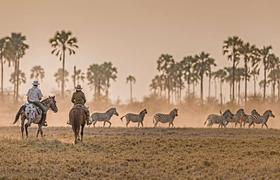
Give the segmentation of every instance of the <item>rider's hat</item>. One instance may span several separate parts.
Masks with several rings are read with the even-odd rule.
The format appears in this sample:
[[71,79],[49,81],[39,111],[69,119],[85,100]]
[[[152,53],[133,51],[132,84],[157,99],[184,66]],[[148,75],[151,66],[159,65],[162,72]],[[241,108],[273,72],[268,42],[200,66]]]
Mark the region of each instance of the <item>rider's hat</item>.
[[82,90],[82,89],[81,85],[78,85],[74,88],[77,90]]
[[38,81],[36,80],[34,81],[33,81],[32,85],[36,86],[40,85]]

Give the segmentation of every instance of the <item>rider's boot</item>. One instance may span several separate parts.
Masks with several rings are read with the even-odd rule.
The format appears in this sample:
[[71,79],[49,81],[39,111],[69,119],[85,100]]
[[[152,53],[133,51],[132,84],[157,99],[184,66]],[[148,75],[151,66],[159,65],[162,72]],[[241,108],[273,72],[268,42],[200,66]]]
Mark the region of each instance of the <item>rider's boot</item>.
[[41,120],[42,122],[43,127],[44,126],[48,126],[46,120],[46,113],[45,114],[43,111]]

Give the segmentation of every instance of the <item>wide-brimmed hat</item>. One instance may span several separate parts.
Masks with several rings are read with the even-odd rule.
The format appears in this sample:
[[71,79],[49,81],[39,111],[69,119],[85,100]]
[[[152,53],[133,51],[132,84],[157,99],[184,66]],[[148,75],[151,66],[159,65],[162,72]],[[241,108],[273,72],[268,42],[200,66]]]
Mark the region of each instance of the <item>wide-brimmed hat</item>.
[[33,81],[32,85],[38,86],[39,85],[40,85],[38,81],[36,80],[34,81]]
[[77,90],[82,90],[82,89],[81,85],[78,85],[74,88]]

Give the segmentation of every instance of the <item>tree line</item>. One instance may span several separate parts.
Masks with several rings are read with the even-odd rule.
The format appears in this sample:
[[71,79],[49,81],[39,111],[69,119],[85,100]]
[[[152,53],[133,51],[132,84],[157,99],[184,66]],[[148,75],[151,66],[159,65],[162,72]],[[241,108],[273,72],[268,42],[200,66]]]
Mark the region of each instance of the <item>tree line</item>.
[[[223,104],[223,84],[228,83],[230,87],[230,101],[240,103],[243,98],[245,105],[248,99],[248,81],[253,80],[254,91],[253,96],[257,97],[257,83],[262,67],[263,79],[259,81],[259,85],[262,90],[263,101],[267,100],[267,89],[270,85],[272,91],[271,95],[273,100],[277,99],[276,96],[276,91],[278,88],[278,100],[280,97],[280,67],[279,58],[272,51],[272,46],[264,46],[259,48],[255,45],[245,41],[237,36],[231,36],[223,42],[223,55],[233,65],[216,69],[217,67],[216,60],[208,53],[203,51],[195,55],[184,56],[181,61],[175,61],[172,55],[168,54],[162,54],[157,61],[157,67],[158,73],[152,80],[150,87],[153,93],[165,98],[170,102],[171,98],[178,102],[182,100],[182,90],[186,88],[186,97],[189,98],[195,95],[197,85],[200,84],[200,102],[204,103],[204,90],[208,88],[208,100],[211,98],[211,85],[214,80],[215,86],[215,99],[217,96],[217,81],[219,81],[220,87],[220,104]],[[241,97],[241,86],[244,86],[244,97]],[[208,78],[208,87],[204,87],[205,78]]]
[[[215,59],[208,53],[203,51],[197,54],[183,57],[181,61],[176,61],[171,54],[161,54],[157,61],[157,69],[158,73],[152,80],[150,87],[152,92],[166,99],[170,102],[172,100],[176,102],[181,102],[184,97],[190,98],[195,96],[196,89],[199,84],[200,92],[200,101],[202,104],[205,100],[204,90],[208,90],[208,95],[207,100],[211,99],[212,82],[215,82],[215,99],[217,99],[217,85],[219,82],[219,100],[220,104],[224,103],[224,96],[223,87],[226,82],[230,86],[229,101],[240,103],[242,99],[246,103],[248,99],[248,82],[253,81],[254,91],[253,96],[257,97],[257,82],[262,90],[263,101],[267,100],[267,88],[271,86],[271,95],[273,100],[277,99],[276,92],[279,100],[280,96],[280,67],[279,58],[272,51],[272,46],[264,46],[260,48],[255,45],[245,41],[237,36],[231,36],[223,42],[223,55],[232,65],[218,68]],[[112,81],[116,81],[118,70],[111,62],[105,62],[101,64],[91,64],[84,73],[81,69],[77,69],[74,65],[73,73],[70,78],[70,73],[65,69],[65,65],[67,56],[75,55],[76,51],[79,47],[77,38],[69,31],[57,31],[49,41],[51,49],[50,53],[56,56],[61,61],[62,65],[54,75],[56,84],[61,90],[62,97],[64,96],[65,88],[65,84],[71,78],[74,86],[87,80],[89,86],[94,92],[94,98],[105,96],[107,99],[109,95],[109,90]],[[1,84],[1,93],[3,96],[4,88],[4,66],[5,62],[9,67],[14,67],[14,70],[9,79],[13,86],[14,98],[18,100],[20,85],[26,82],[26,74],[20,68],[20,61],[30,47],[26,42],[26,37],[20,33],[11,33],[11,35],[0,39]],[[37,65],[31,68],[30,79],[43,80],[45,76],[44,67]],[[132,89],[132,85],[137,81],[133,75],[128,75],[126,80],[129,85],[130,93],[130,102],[133,102]],[[241,98],[241,87],[244,87],[244,96]],[[261,71],[264,78],[258,81]],[[208,81],[208,87],[204,87],[205,81]]]

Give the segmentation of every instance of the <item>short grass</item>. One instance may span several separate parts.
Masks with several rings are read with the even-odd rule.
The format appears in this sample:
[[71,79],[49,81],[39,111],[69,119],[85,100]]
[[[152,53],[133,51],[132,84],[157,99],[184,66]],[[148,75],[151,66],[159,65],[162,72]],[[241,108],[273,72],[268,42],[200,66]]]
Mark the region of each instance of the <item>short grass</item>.
[[73,136],[71,128],[61,127],[43,129],[46,136],[43,139],[39,138],[35,138],[35,128],[31,128],[29,140],[20,140],[20,132],[18,127],[4,127],[0,129],[0,179],[114,179],[185,179],[189,178],[202,179],[280,179],[280,131],[271,129],[267,130],[263,129],[236,129],[176,128],[172,129],[162,128],[145,128],[141,129],[133,128],[86,128],[84,143],[73,145]]

